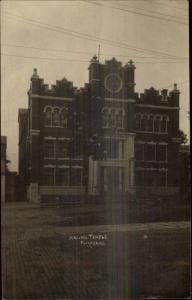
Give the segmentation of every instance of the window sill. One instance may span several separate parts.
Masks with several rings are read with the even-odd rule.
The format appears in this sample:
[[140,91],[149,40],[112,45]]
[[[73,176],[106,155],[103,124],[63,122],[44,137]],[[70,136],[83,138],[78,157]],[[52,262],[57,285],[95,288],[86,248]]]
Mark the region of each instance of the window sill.
[[68,128],[63,126],[57,125],[46,125],[43,127],[54,128],[61,128],[68,129]]
[[136,133],[141,133],[154,134],[168,134],[168,132],[159,132],[151,131],[153,132],[147,131],[142,131],[136,130]]

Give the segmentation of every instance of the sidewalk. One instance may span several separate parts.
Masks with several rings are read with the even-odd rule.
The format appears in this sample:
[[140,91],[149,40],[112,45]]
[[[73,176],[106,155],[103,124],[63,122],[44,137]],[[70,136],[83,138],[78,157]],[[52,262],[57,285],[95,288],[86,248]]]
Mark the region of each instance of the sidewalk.
[[184,221],[180,221],[182,222],[172,222],[144,223],[130,224],[110,225],[98,225],[84,226],[80,226],[56,227],[54,228],[57,233],[65,235],[65,234],[74,233],[88,233],[105,232],[103,233],[110,232],[130,232],[141,231],[169,229],[181,229],[190,228],[190,222]]

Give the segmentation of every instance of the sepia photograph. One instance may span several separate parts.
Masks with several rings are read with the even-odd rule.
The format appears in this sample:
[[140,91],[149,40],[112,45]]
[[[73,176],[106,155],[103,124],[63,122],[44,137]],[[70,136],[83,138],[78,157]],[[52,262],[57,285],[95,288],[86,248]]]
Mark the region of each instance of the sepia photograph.
[[191,214],[190,124],[189,59],[189,0],[70,0],[57,1],[40,0],[2,0],[1,4],[1,270],[2,300],[120,300],[191,299],[191,246],[190,242]]

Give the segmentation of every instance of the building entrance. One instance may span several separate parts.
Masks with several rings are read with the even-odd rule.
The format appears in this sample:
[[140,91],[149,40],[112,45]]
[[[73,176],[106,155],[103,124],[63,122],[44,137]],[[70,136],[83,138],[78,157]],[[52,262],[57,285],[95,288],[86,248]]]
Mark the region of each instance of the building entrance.
[[117,196],[123,193],[124,187],[124,179],[123,168],[119,167],[103,167],[101,170],[101,192],[105,195],[113,196]]

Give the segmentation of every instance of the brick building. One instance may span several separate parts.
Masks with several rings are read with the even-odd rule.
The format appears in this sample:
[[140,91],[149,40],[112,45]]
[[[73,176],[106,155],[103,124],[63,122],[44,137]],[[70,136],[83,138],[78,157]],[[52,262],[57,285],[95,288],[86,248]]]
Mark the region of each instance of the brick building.
[[160,93],[153,88],[147,89],[140,95],[135,92],[135,67],[132,61],[124,65],[113,58],[102,65],[94,55],[89,66],[89,82],[82,88],[78,89],[65,78],[49,88],[38,75],[36,68],[31,78],[31,84],[28,94],[28,109],[19,109],[19,173],[21,182],[25,188],[30,201],[44,201],[59,198],[64,200],[86,195],[93,196],[113,196],[116,200],[121,196],[128,199],[144,193],[150,194],[171,195],[178,193],[179,180],[178,167],[179,146],[181,141],[179,133],[179,91],[175,83],[172,92],[163,89]]
[[182,196],[183,201],[190,201],[191,197],[190,198],[191,190],[191,181],[190,156],[190,146],[188,145],[181,145],[179,149],[179,162],[180,184],[180,192]]

